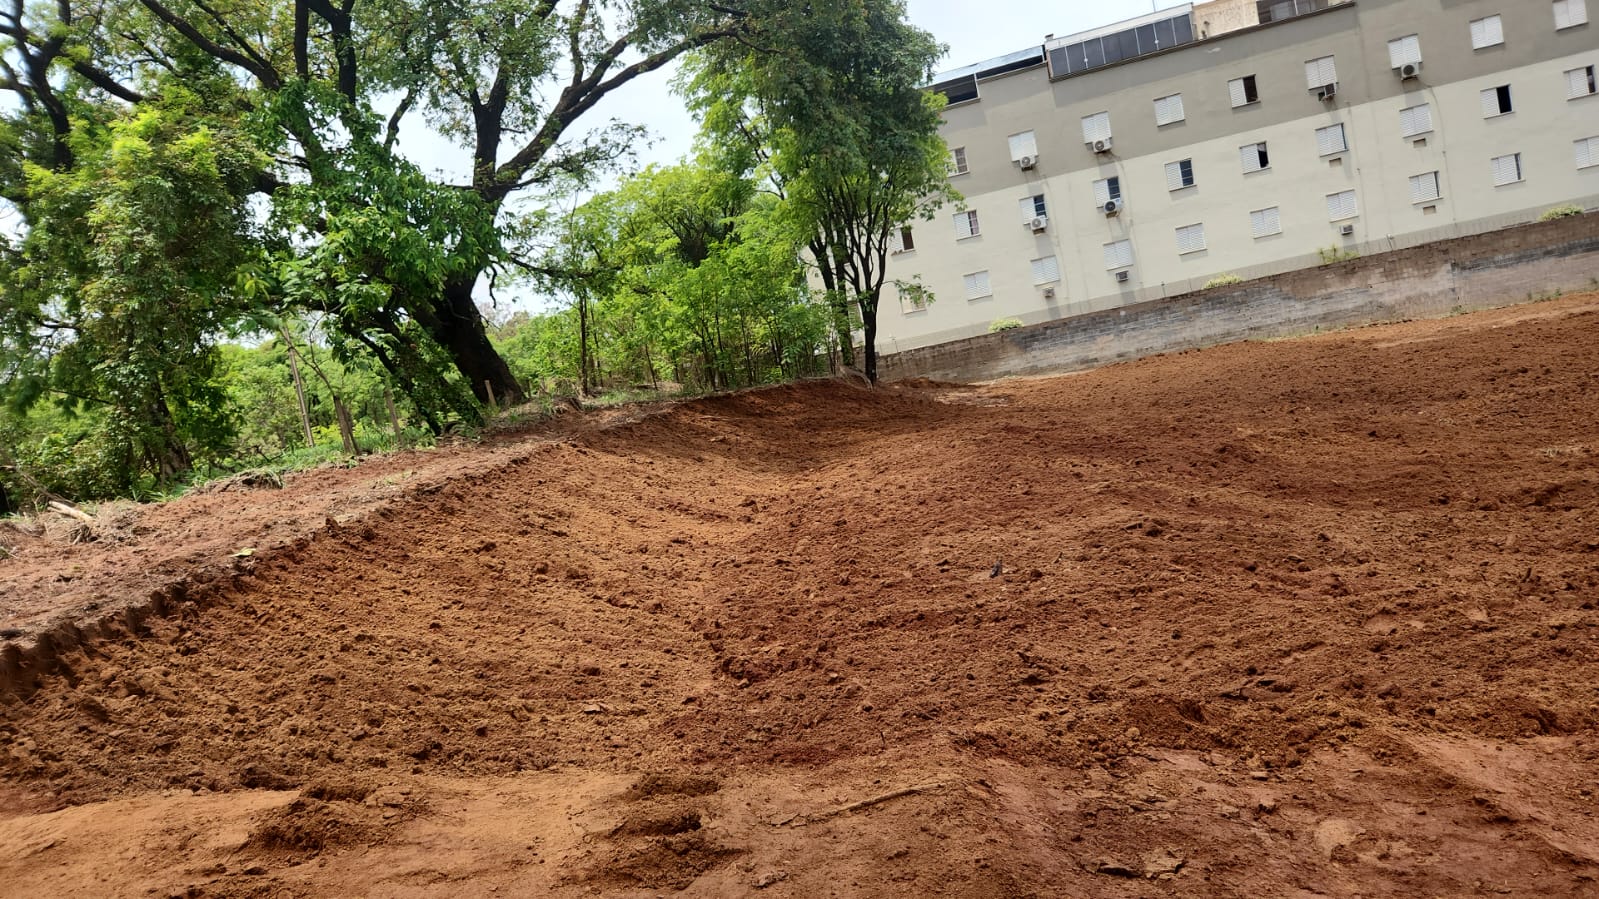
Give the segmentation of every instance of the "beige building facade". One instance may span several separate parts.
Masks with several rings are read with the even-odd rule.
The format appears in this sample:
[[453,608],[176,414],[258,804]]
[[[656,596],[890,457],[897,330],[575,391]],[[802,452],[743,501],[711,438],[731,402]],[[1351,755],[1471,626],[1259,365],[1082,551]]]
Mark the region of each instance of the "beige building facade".
[[[1599,34],[1588,21],[1586,0],[1223,0],[1177,7],[1082,34],[1065,37],[942,77],[935,86],[951,99],[942,133],[952,152],[951,182],[966,200],[907,227],[891,255],[879,322],[879,351],[889,353],[981,334],[1003,318],[1031,324],[1187,292],[1225,275],[1254,277],[1317,264],[1325,258],[1390,250],[1532,220],[1554,205],[1599,205]],[[935,298],[920,308],[900,299],[894,281],[919,281]]]

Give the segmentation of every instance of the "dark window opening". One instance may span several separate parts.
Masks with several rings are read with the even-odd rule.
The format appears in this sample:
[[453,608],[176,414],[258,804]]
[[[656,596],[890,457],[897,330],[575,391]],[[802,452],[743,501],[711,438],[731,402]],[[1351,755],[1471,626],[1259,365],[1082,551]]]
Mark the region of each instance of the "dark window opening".
[[1259,98],[1258,92],[1256,84],[1256,79],[1254,75],[1248,75],[1241,78],[1242,83],[1244,102],[1249,103],[1258,102]]
[[979,94],[975,75],[969,75],[957,79],[933,85],[932,90],[943,94],[950,105],[978,99]]

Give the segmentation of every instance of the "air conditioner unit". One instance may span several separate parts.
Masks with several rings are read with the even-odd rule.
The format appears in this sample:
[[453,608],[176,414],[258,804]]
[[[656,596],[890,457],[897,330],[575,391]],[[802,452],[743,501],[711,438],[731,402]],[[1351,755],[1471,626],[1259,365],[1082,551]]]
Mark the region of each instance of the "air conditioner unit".
[[1352,236],[1354,233],[1354,225],[1346,223],[1340,227],[1340,234],[1343,236]]
[[1053,286],[1043,288],[1042,293],[1043,298],[1048,299],[1053,299],[1056,295],[1056,290]]
[[1316,95],[1317,99],[1325,102],[1332,100],[1336,97],[1337,89],[1336,83],[1323,86],[1316,90]]
[[1088,144],[1094,153],[1098,154],[1110,152],[1113,147],[1113,143],[1112,138],[1108,137],[1103,139],[1093,141]]
[[1031,219],[1030,224],[1032,231],[1037,232],[1041,232],[1047,230],[1048,222],[1047,216],[1036,216]]
[[1119,198],[1114,198],[1107,201],[1102,208],[1103,213],[1107,216],[1117,216],[1124,206],[1123,201]]
[[1402,80],[1416,79],[1422,71],[1422,63],[1418,61],[1399,66],[1396,71]]
[[1115,273],[1115,280],[1119,283],[1126,283],[1130,281],[1130,271],[1126,270],[1120,270]]
[[1019,158],[1018,163],[1021,169],[1028,170],[1035,168],[1037,161],[1037,157],[1032,155],[1024,155]]

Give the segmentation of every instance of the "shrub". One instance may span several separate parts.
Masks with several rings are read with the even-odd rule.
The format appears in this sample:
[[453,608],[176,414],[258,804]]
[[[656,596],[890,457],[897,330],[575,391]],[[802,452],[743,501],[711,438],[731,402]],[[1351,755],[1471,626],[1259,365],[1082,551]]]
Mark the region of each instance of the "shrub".
[[1208,289],[1239,284],[1244,281],[1241,277],[1232,273],[1225,273],[1212,278],[1203,285],[1203,289]]
[[988,328],[989,333],[994,333],[1021,328],[1023,323],[1019,320],[1014,318],[1006,318],[993,321]]
[[1542,222],[1569,217],[1578,216],[1583,214],[1583,209],[1577,205],[1567,204],[1549,209],[1539,216],[1538,221]]

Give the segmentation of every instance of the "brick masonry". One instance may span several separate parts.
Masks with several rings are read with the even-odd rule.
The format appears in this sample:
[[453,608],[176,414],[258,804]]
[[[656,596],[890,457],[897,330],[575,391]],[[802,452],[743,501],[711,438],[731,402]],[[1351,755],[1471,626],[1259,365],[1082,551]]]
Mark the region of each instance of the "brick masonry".
[[1387,321],[1430,317],[1527,301],[1553,293],[1599,288],[1599,212],[1514,227],[1277,275],[1230,286],[1106,310],[884,356],[879,363],[880,378],[886,381],[918,376],[951,381],[978,381],[1014,375],[1068,372],[1159,353],[1250,339],[1273,338]]

